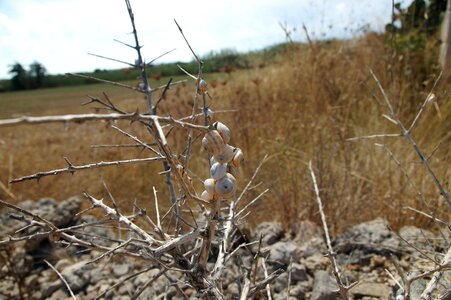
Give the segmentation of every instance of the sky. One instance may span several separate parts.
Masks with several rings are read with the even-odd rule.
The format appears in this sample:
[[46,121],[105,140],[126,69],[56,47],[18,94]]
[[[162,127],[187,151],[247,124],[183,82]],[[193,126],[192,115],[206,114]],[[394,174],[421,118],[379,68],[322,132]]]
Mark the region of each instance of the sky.
[[[202,56],[213,50],[231,48],[240,51],[256,50],[285,41],[285,35],[278,23],[286,24],[287,28],[294,30],[291,37],[296,41],[305,41],[305,35],[301,24],[306,26],[313,39],[328,38],[351,38],[361,34],[363,26],[375,31],[382,31],[391,17],[391,0],[198,0],[194,1],[180,0],[169,1],[131,0],[144,57],[148,61],[174,48],[177,49],[157,61],[159,62],[190,61],[192,56],[175,24],[174,19],[179,23],[196,53]],[[126,65],[97,58],[86,53],[94,53],[133,63],[136,55],[133,49],[124,46],[114,41],[115,39],[132,44],[131,26],[124,0],[0,0],[0,78],[10,78],[9,70],[12,63],[19,62],[26,68],[35,60],[44,65],[50,74],[61,74],[67,72],[75,72],[92,71],[97,68],[106,69],[118,69]]]

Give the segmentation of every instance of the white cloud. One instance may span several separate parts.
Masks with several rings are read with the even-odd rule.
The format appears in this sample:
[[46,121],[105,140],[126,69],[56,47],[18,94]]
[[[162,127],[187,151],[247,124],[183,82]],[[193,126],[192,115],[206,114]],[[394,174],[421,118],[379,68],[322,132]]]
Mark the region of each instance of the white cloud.
[[[141,43],[145,45],[142,52],[149,60],[172,48],[178,49],[160,61],[190,60],[191,56],[173,21],[175,17],[183,29],[194,49],[201,54],[227,47],[242,51],[261,48],[284,40],[284,35],[278,24],[279,20],[298,29],[293,37],[298,40],[304,39],[301,27],[303,22],[316,37],[349,36],[349,32],[344,32],[344,27],[358,28],[364,23],[371,24],[372,28],[379,29],[390,19],[391,0],[376,1],[344,0],[286,0],[172,1],[157,1],[131,0],[133,7]],[[132,50],[114,42],[113,38],[132,43],[131,27],[123,0],[5,0],[0,2],[0,78],[7,77],[8,65],[16,61],[26,66],[35,60],[42,62],[51,73],[62,73],[72,71],[90,71],[96,68],[118,68],[122,66],[115,63],[88,56],[87,51],[133,62],[135,55]]]

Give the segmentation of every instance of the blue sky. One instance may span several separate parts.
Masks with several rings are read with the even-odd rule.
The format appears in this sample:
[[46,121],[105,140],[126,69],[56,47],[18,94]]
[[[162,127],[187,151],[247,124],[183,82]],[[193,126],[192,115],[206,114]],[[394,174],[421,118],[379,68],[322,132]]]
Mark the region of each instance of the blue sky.
[[[296,28],[292,36],[294,40],[301,41],[305,40],[302,24],[305,24],[313,38],[351,38],[361,33],[362,26],[368,26],[371,30],[382,31],[391,16],[391,0],[240,0],[216,1],[212,0],[182,1],[165,1],[131,0],[141,41],[144,45],[143,54],[148,60],[176,47],[176,50],[159,61],[164,62],[181,60],[188,62],[192,57],[174,23],[174,18],[179,22],[195,51],[201,55],[213,50],[219,50],[223,48],[233,48],[239,51],[253,50],[284,41],[285,37],[278,22],[286,24],[290,28]],[[15,62],[19,62],[26,66],[35,60],[41,62],[51,74],[70,72],[91,71],[96,68],[121,68],[123,65],[89,56],[88,52],[104,55],[131,62],[134,62],[135,54],[132,50],[113,41],[114,38],[127,42],[132,42],[130,21],[123,0],[0,0],[0,78],[8,78],[9,65]],[[405,0],[404,4],[412,1]]]

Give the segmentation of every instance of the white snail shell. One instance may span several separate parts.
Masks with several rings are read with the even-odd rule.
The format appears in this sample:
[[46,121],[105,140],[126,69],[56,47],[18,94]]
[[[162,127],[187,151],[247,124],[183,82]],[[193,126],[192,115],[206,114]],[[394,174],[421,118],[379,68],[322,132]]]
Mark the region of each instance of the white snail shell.
[[232,174],[228,173],[224,177],[217,181],[215,187],[215,192],[220,195],[226,198],[234,195],[234,194],[236,190],[236,180]]
[[212,118],[214,114],[213,110],[212,110],[209,108],[207,108],[206,113],[207,117]]
[[238,168],[239,167],[244,163],[244,155],[241,149],[237,148],[235,152],[234,156],[232,160],[232,164],[233,166]]
[[231,133],[229,128],[224,124],[218,121],[219,122],[215,122],[213,126],[215,127],[223,139],[225,144],[229,143],[229,142],[231,138]]
[[215,162],[211,167],[210,172],[212,179],[217,180],[218,180],[225,176],[227,172],[227,166],[226,164],[222,164],[218,162]]
[[[220,154],[224,147],[224,142],[222,138],[217,130],[212,130],[205,134],[206,143],[205,143],[208,150],[208,151],[214,155],[216,155]],[[204,141],[203,144],[204,146]]]
[[225,144],[223,148],[219,154],[214,155],[215,160],[220,163],[226,163],[230,162],[233,158],[235,153],[235,149],[233,146],[226,144]]
[[214,197],[214,194],[207,192],[209,191],[204,190],[202,193],[200,198],[203,200],[207,201],[211,201]]
[[205,190],[210,194],[214,194],[215,192],[215,180],[213,178],[209,178],[205,180],[204,183]]
[[207,82],[205,80],[201,79],[198,83],[198,93],[201,94],[205,93],[207,90]]

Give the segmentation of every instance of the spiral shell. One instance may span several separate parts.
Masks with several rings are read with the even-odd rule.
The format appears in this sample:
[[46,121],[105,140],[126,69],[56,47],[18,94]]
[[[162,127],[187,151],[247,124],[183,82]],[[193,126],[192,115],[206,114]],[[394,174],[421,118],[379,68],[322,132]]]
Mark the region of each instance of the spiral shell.
[[233,196],[236,190],[236,180],[233,175],[232,175],[228,173],[224,177],[217,181],[215,185],[215,192],[220,195],[226,198]]
[[218,121],[219,122],[215,122],[213,126],[214,126],[221,136],[222,137],[225,144],[229,143],[229,142],[231,138],[231,133],[229,128],[224,124]]
[[201,79],[198,82],[198,87],[197,85],[198,90],[198,94],[201,95],[207,91],[207,82],[205,80]]
[[233,146],[226,144],[220,153],[216,155],[214,155],[215,160],[220,163],[226,163],[230,162],[233,158],[235,153],[234,152],[235,148]]
[[239,167],[244,163],[244,155],[241,149],[237,148],[234,154],[234,156],[232,160],[232,164],[233,166],[238,168]]
[[226,164],[222,164],[218,162],[217,162],[211,166],[210,172],[212,179],[217,180],[218,180],[225,176],[227,172],[227,166]]
[[204,186],[206,191],[211,194],[214,194],[215,190],[215,180],[213,178],[209,178],[204,181]]
[[224,142],[222,138],[217,130],[212,130],[205,134],[205,138],[206,142],[204,144],[204,141],[202,142],[208,150],[208,151],[214,155],[217,155],[221,153],[221,152],[224,148]]
[[207,108],[205,115],[206,113],[207,117],[212,118],[214,114],[213,110],[209,108]]
[[200,198],[203,200],[207,201],[211,201],[214,197],[214,194],[207,192],[209,191],[204,190],[202,193]]

